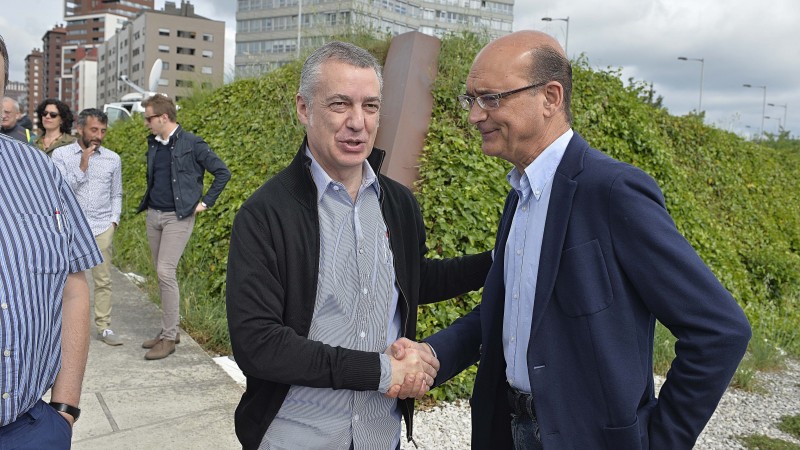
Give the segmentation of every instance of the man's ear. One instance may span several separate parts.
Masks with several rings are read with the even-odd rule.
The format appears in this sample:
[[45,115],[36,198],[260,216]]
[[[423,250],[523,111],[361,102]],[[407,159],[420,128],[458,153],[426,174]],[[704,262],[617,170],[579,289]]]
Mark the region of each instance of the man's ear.
[[556,111],[562,110],[563,98],[563,86],[556,81],[552,81],[545,86],[543,90],[544,98],[544,106],[547,112],[546,114],[550,116],[554,115]]
[[310,111],[308,105],[301,95],[298,93],[296,96],[296,110],[298,117],[300,121],[303,125],[308,125],[310,116]]

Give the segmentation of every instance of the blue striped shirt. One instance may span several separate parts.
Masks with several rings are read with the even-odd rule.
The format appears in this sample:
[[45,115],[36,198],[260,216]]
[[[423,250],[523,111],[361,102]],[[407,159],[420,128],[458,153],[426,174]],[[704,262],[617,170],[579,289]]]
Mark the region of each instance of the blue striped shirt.
[[52,387],[61,365],[61,347],[62,301],[67,275],[88,269],[103,261],[87,222],[71,190],[48,156],[34,147],[0,136],[0,166],[4,171],[0,187],[0,427],[9,424],[26,412]]
[[[307,149],[306,154],[312,159],[311,173],[317,187],[320,228],[320,254],[317,296],[308,338],[334,346],[381,353],[381,389],[385,392],[391,380],[391,364],[383,351],[400,336],[400,317],[397,307],[399,293],[396,287],[392,253],[388,241],[387,229],[380,208],[378,179],[371,167],[364,161],[362,182],[354,203],[344,185],[331,179]],[[358,391],[291,386],[282,406],[263,438],[259,449],[265,450],[288,449],[348,449],[352,442],[355,450],[395,448],[400,438],[400,413],[395,399],[387,398],[378,391]]]

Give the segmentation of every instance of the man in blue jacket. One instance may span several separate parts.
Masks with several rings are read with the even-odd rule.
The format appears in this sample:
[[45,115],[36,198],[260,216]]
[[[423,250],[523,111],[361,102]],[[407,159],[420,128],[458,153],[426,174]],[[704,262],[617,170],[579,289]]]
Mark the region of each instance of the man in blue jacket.
[[[746,349],[751,331],[743,311],[679,232],[668,213],[660,189],[650,176],[593,148],[571,129],[570,101],[572,85],[570,64],[556,40],[540,32],[520,31],[490,42],[476,57],[459,100],[480,133],[483,153],[507,160],[515,166],[507,176],[511,187],[497,233],[494,261],[485,284],[481,305],[446,329],[426,339],[436,353],[441,365],[436,382],[441,383],[480,359],[472,400],[472,449],[505,448],[530,449],[690,449],[716,407]],[[658,398],[654,394],[652,358],[655,320],[659,320],[677,337],[676,356]]]
[[[176,270],[180,259],[193,230],[196,215],[213,206],[232,175],[223,161],[215,154],[203,139],[183,129],[177,122],[177,109],[172,99],[157,93],[141,103],[145,110],[144,121],[152,133],[148,138],[147,165],[147,187],[137,212],[147,210],[146,226],[148,239],[159,282],[162,310],[162,323],[160,332],[154,338],[143,342],[142,347],[148,350],[144,357],[149,360],[162,359],[174,353],[176,344],[181,341],[178,332],[180,301]],[[207,192],[203,193],[203,179],[206,171],[212,174],[214,178]]]

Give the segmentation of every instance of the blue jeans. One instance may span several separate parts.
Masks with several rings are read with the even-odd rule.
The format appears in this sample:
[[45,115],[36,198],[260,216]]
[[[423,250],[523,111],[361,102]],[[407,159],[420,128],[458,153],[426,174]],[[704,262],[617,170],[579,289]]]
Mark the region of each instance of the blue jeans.
[[67,421],[58,412],[40,399],[29,411],[18,417],[16,421],[0,428],[0,450],[36,450],[40,449],[67,450],[71,448],[72,429]]
[[536,417],[534,405],[534,395],[520,391],[512,387],[508,387],[508,399],[511,410],[511,420],[512,436],[514,443],[515,450],[542,450],[543,448],[541,441],[539,426]]
[[514,441],[515,450],[542,450],[543,448],[541,441],[539,426],[536,418],[527,414],[519,415],[512,413],[511,418],[512,437]]

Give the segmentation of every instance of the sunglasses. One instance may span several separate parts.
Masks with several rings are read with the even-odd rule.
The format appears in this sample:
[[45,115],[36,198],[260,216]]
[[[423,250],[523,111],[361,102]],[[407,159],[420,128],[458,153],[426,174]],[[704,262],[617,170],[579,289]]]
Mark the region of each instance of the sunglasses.
[[163,115],[161,114],[154,114],[150,116],[145,116],[143,117],[146,122],[149,123],[153,118]]
[[59,117],[60,114],[58,112],[54,112],[50,111],[51,112],[45,111],[42,115],[43,118],[47,117],[49,114],[49,117],[53,119]]

